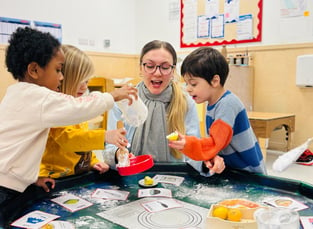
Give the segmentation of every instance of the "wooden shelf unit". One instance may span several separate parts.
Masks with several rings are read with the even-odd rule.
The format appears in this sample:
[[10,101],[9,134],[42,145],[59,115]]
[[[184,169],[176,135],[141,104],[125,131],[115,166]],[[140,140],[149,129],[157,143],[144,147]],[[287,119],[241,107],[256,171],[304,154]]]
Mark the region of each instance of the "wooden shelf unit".
[[[113,80],[102,77],[93,77],[95,78],[91,78],[88,83],[88,87],[90,91],[94,91],[109,92],[113,90],[114,90],[114,84]],[[102,121],[101,128],[107,129],[107,126],[108,112],[104,112]]]

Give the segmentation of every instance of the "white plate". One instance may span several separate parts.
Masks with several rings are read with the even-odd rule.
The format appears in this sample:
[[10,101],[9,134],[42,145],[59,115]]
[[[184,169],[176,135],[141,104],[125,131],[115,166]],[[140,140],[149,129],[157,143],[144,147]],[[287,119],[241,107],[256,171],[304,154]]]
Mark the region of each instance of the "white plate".
[[139,180],[138,184],[140,184],[138,185],[145,188],[149,188],[156,187],[158,184],[158,182],[154,180],[153,179],[153,184],[149,185],[145,185],[144,183],[144,179],[140,179],[142,180]]

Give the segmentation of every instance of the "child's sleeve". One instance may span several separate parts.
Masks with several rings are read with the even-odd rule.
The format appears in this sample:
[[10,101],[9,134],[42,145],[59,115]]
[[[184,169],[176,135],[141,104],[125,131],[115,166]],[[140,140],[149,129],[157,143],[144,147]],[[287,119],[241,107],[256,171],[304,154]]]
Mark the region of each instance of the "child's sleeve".
[[[53,137],[55,142],[64,150],[69,152],[88,151],[98,149],[104,149],[105,134],[105,130],[101,129],[97,129],[89,130],[85,128],[80,129],[73,126],[68,126],[61,128],[53,128]],[[80,125],[88,126],[87,122]]]
[[92,167],[97,163],[101,161],[97,158],[97,157],[95,153],[96,152],[92,152],[91,156],[91,160],[90,165]]
[[231,126],[225,122],[219,119],[214,122],[210,128],[210,136],[206,138],[202,138],[200,139],[194,136],[186,136],[186,143],[184,148],[182,151],[185,155],[194,160],[201,161],[206,161],[211,159],[215,156],[230,143],[231,139],[232,139],[233,131]]

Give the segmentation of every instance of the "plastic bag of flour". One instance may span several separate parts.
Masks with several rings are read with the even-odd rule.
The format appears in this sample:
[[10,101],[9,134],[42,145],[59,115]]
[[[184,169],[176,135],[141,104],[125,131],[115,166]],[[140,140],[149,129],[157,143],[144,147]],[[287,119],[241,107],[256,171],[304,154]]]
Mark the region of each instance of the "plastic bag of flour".
[[117,102],[117,104],[119,108],[122,112],[122,117],[125,122],[131,126],[137,127],[144,123],[148,115],[148,110],[146,106],[140,98],[138,96],[138,99],[133,99],[133,101],[131,105],[128,105],[129,100],[125,99]]

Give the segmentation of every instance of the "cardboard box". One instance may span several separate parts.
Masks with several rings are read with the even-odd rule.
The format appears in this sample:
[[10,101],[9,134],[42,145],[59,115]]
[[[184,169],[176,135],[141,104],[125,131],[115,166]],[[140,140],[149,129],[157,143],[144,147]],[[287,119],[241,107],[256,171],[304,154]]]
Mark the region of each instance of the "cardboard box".
[[[252,207],[254,208],[242,207],[237,207],[235,208],[239,208],[242,213],[242,218],[240,222],[236,222],[222,219],[217,217],[212,217],[212,213],[214,209],[220,206],[224,206],[226,205],[214,204],[213,206],[212,204],[206,220],[206,228],[209,229],[257,229],[257,224],[255,220],[254,219],[254,212],[262,206]],[[225,207],[232,208],[231,206],[227,206]],[[239,202],[243,200],[238,200]]]

